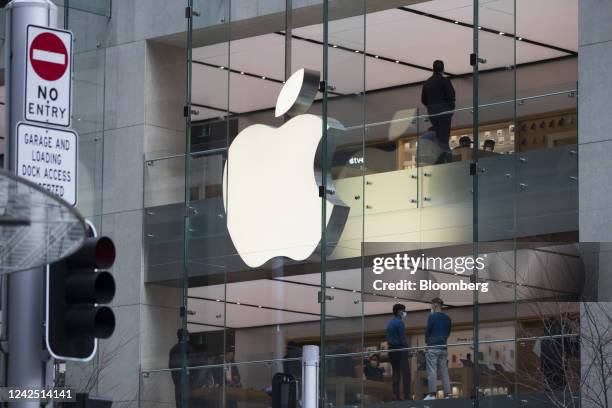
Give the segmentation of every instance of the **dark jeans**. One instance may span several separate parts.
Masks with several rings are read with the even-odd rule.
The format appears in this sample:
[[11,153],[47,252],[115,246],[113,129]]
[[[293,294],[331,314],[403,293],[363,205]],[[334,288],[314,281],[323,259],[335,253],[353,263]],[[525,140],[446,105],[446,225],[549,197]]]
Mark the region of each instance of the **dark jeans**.
[[389,352],[389,358],[392,368],[392,375],[393,393],[395,398],[401,399],[400,390],[400,378],[402,379],[404,395],[405,400],[412,399],[411,394],[411,378],[409,358],[409,353],[406,351],[394,351],[394,347],[390,347]]
[[438,143],[442,148],[446,157],[441,158],[443,162],[451,160],[449,143],[451,127],[452,118],[453,114],[444,114],[440,115],[430,116],[430,121],[435,132]]

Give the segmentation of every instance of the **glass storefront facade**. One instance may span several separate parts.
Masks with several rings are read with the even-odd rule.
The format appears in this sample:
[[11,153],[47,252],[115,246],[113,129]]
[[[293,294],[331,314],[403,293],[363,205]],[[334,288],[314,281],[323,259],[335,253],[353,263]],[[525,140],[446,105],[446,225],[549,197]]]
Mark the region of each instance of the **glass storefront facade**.
[[[398,353],[408,360],[410,378],[399,397],[421,401],[428,393],[425,330],[432,298],[440,296],[454,325],[447,343],[451,404],[469,407],[474,399],[481,406],[558,406],[555,402],[580,398],[580,355],[575,342],[580,330],[580,306],[572,301],[580,291],[566,277],[559,283],[544,272],[550,263],[567,265],[579,257],[578,243],[577,1],[479,0],[385,1],[285,1],[266,9],[266,2],[188,0],[175,6],[189,12],[185,35],[151,44],[147,56],[170,61],[158,68],[159,106],[170,105],[162,93],[184,96],[185,131],[163,130],[167,142],[146,146],[142,168],[143,181],[142,240],[144,303],[155,297],[156,307],[138,312],[148,331],[141,331],[138,394],[146,404],[223,407],[270,406],[270,389],[275,372],[294,373],[302,399],[302,348],[318,345],[318,406],[373,406],[394,400],[391,362]],[[452,291],[422,291],[411,294],[384,295],[373,293],[364,278],[375,256],[427,250],[448,251],[458,257],[487,255],[497,263],[481,275],[470,269],[463,274],[470,282],[488,282],[491,291],[454,297]],[[75,56],[75,100],[96,99],[82,106],[81,153],[92,156],[81,196],[91,187],[90,215],[105,227],[100,191],[105,181],[98,166],[121,155],[107,156],[103,119],[95,115],[104,111],[105,54],[92,38]],[[300,93],[297,110],[275,114],[283,87],[294,72],[319,76],[309,97]],[[441,60],[454,90],[454,103],[425,103],[422,86],[433,74],[433,60]],[[407,346],[390,352],[386,332],[395,302],[406,305]],[[106,23],[105,10],[95,14],[74,10],[69,15],[72,29]],[[113,360],[113,347],[95,361],[101,367]],[[447,281],[448,272],[426,271],[439,282]],[[448,131],[448,149],[435,139]],[[127,338],[112,339],[120,354]],[[443,384],[438,380],[434,393],[443,398]],[[555,260],[541,256],[554,252]]]

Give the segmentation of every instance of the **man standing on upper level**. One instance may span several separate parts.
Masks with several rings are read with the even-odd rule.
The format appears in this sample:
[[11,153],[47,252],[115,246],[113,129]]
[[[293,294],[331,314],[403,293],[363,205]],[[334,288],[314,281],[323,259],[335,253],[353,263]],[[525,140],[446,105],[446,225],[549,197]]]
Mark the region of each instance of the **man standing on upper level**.
[[449,162],[452,158],[449,146],[449,142],[452,118],[455,107],[455,90],[450,80],[444,76],[444,62],[440,60],[436,60],[433,64],[433,74],[423,85],[421,99],[423,105],[427,107],[429,119],[436,134],[437,141],[443,152],[437,163]]

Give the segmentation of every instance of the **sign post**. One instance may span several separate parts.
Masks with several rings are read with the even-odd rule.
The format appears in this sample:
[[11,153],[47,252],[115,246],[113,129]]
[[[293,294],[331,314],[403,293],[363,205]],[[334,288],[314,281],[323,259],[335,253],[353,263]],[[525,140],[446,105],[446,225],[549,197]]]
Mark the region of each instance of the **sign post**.
[[[2,336],[8,339],[8,353],[6,386],[24,388],[41,388],[52,384],[45,384],[44,362],[42,358],[44,347],[44,329],[45,293],[44,289],[45,275],[44,267],[14,273],[8,276],[8,289],[3,288],[8,297],[6,310],[2,312],[8,321],[2,324],[4,332]],[[52,64],[60,65],[56,51],[47,47],[47,42],[40,40],[46,44],[32,48],[32,58],[28,54],[29,48],[28,26],[57,26],[57,7],[49,0],[13,0],[5,8],[6,14],[5,51],[5,89],[6,93],[5,126],[5,168],[17,174],[18,151],[17,124],[25,120],[26,93],[24,87],[26,80],[26,65],[31,65],[30,61],[39,61],[41,66]],[[56,119],[57,124],[69,124],[70,113],[69,106],[63,117],[59,114],[54,118],[52,108],[50,119]],[[39,402],[16,402],[11,405],[17,407],[39,407]],[[62,107],[62,103],[53,101],[48,88],[49,105],[53,102],[58,109]],[[70,60],[63,62],[69,78]],[[36,69],[32,66],[32,73]],[[58,101],[60,97],[58,87]]]

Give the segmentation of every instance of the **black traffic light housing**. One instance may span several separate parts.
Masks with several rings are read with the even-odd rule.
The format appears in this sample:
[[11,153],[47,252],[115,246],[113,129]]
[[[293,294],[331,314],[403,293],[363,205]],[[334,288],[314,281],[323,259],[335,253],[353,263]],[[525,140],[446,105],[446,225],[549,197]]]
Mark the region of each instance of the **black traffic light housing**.
[[100,270],[112,267],[115,259],[115,245],[109,237],[95,237],[94,228],[90,228],[90,237],[86,238],[82,246],[72,255],[47,267],[47,325],[46,336],[48,349],[54,357],[67,360],[89,360],[95,353],[98,338],[109,338],[115,329],[115,319],[113,311],[108,306],[99,306],[111,302],[115,293],[115,282],[113,277],[108,271]]

